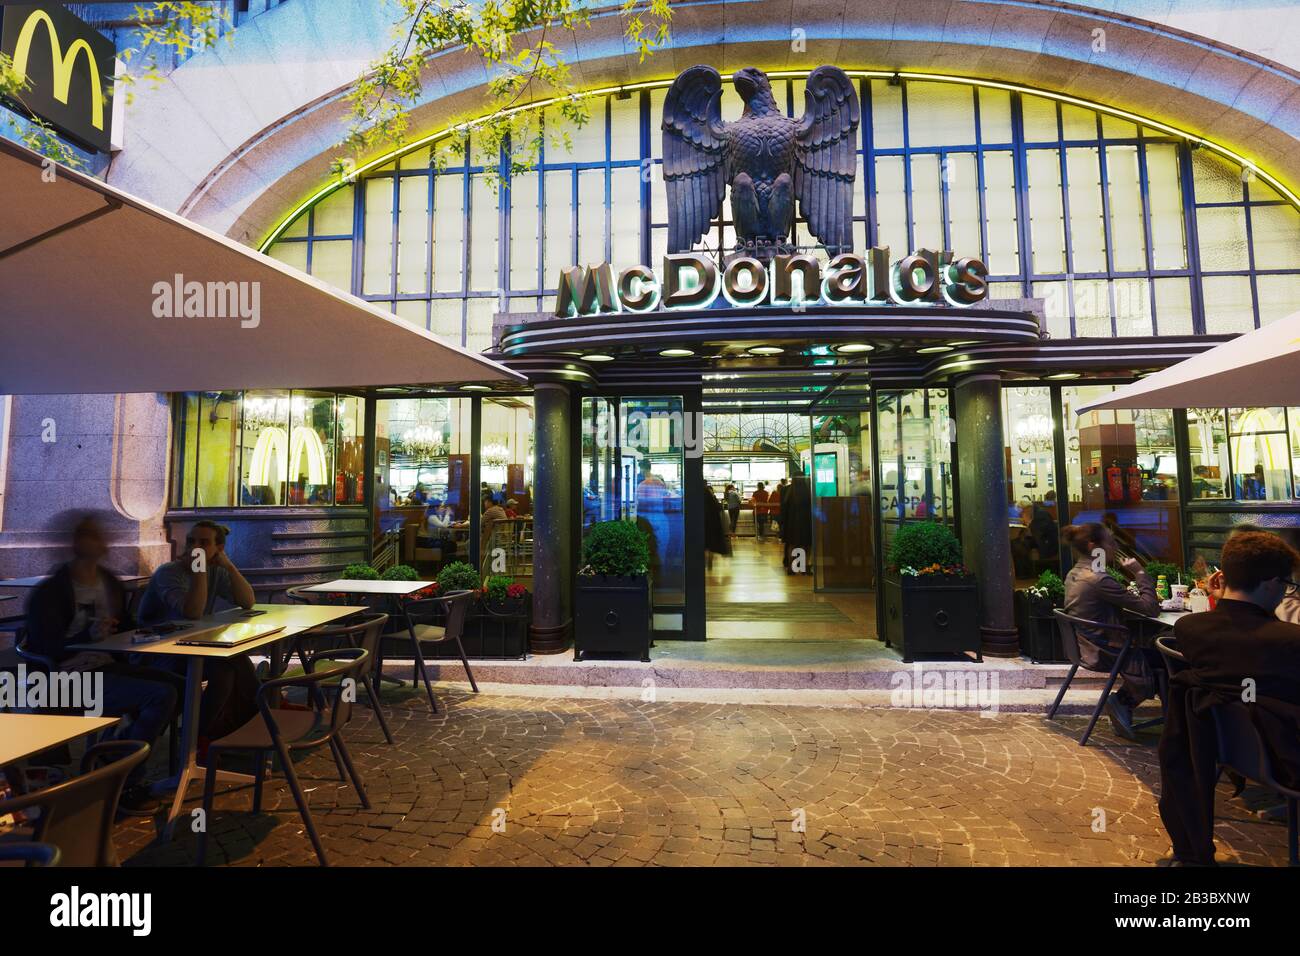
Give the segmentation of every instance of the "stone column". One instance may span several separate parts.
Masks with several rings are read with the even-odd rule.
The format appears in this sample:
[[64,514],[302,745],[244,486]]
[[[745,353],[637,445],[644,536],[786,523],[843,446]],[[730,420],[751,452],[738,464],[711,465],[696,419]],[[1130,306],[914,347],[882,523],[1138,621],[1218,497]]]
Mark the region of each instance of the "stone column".
[[534,392],[535,431],[534,452],[535,458],[533,500],[534,519],[533,590],[533,620],[530,629],[530,651],[541,654],[558,653],[566,648],[572,627],[573,523],[573,502],[575,491],[571,481],[573,423],[570,387],[559,383],[537,383]]
[[1007,517],[1007,501],[1000,376],[991,373],[968,376],[958,381],[954,390],[954,408],[957,432],[961,530],[964,563],[977,575],[980,594],[983,653],[993,656],[1016,656],[1019,652],[1018,634],[1014,622],[1012,565]]
[[119,573],[130,575],[148,573],[171,556],[163,525],[168,479],[170,409],[166,396],[158,394],[66,395],[0,397],[0,578],[43,574],[70,555],[70,528],[76,514],[93,511],[100,519],[110,549],[105,563]]

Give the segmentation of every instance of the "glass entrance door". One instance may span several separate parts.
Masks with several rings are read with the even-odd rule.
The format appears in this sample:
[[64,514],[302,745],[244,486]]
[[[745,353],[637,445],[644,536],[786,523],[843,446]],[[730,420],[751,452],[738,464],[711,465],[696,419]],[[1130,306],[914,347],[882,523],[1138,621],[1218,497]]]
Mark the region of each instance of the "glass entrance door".
[[685,603],[684,510],[684,405],[682,396],[592,397],[583,400],[582,469],[583,533],[597,521],[624,520],[635,522],[649,539],[651,580],[656,632],[681,630]]
[[807,455],[812,497],[812,565],[815,591],[873,591],[876,579],[874,494],[870,397],[868,390],[842,387],[815,408],[810,420],[811,445]]

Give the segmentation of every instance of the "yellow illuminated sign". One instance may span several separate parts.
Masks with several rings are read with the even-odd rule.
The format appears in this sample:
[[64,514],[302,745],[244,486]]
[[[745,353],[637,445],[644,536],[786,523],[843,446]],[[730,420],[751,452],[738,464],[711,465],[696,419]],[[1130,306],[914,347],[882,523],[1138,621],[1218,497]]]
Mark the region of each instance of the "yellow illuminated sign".
[[93,87],[91,125],[100,130],[104,130],[104,97],[98,62],[90,45],[83,37],[75,39],[65,53],[62,48],[55,24],[47,12],[37,9],[30,14],[20,30],[13,54],[13,69],[19,77],[27,78],[27,69],[31,44],[38,26],[45,25],[48,37],[53,67],[53,96],[64,105],[68,105],[73,69],[77,56],[84,52],[87,58]]

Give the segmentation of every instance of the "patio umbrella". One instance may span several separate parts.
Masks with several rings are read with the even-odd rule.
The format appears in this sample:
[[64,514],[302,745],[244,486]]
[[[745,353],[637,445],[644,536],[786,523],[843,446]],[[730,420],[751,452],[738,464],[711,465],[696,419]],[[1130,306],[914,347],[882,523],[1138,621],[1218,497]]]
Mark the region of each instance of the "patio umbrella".
[[278,387],[314,388],[525,381],[516,372],[404,322],[389,313],[233,241],[88,176],[53,164],[19,144],[0,140],[0,394],[58,394],[235,390]]
[[1097,401],[1079,407],[1078,413],[1096,409],[1135,408],[1244,407],[1286,406],[1300,404],[1300,311],[1245,334],[1121,388]]

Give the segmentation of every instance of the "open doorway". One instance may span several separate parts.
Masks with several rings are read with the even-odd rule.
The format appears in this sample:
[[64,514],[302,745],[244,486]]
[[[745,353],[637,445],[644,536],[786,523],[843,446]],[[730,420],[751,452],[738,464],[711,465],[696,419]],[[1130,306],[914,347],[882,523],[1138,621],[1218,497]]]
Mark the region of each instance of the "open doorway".
[[876,637],[875,564],[872,531],[874,500],[870,479],[872,457],[868,409],[859,412],[836,408],[827,413],[772,411],[733,412],[705,409],[703,478],[718,506],[709,505],[708,522],[719,522],[726,541],[718,548],[716,528],[706,528],[706,619],[708,640],[764,640],[810,642],[861,640]]

